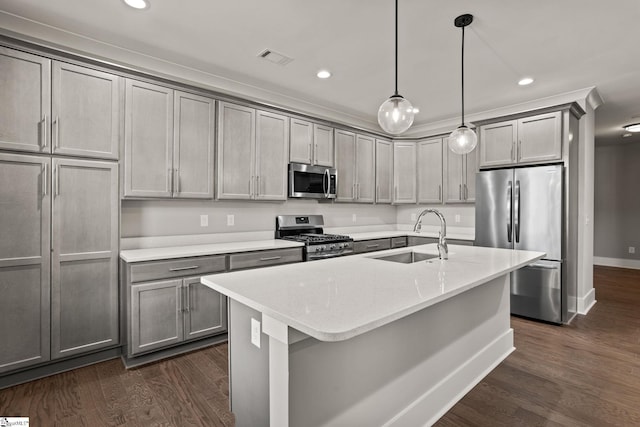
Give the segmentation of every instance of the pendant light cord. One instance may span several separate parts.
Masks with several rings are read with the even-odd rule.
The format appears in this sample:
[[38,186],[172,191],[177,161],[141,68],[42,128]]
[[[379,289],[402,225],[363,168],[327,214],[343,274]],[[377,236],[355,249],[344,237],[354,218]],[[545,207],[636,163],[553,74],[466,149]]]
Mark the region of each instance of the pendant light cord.
[[395,0],[395,89],[394,96],[398,96],[398,0]]
[[461,115],[462,121],[461,126],[464,126],[464,71],[464,42],[465,28],[466,27],[462,26],[462,38],[461,61],[461,100],[462,110]]

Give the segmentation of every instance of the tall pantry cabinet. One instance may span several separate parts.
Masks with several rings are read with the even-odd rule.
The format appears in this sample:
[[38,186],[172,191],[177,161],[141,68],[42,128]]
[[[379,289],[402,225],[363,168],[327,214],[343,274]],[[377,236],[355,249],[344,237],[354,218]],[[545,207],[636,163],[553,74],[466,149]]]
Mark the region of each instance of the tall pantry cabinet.
[[122,119],[123,87],[121,78],[105,72],[46,58],[26,52],[0,47],[0,73],[2,80],[0,95],[0,183],[0,288],[2,319],[0,326],[0,376],[26,368],[114,347],[119,344],[117,266],[119,226],[118,170],[117,161]]

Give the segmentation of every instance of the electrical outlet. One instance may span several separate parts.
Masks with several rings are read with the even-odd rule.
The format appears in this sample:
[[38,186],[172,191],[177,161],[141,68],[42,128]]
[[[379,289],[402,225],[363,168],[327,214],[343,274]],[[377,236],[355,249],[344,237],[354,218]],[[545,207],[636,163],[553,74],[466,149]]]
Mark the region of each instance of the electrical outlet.
[[416,221],[417,219],[417,214],[415,213],[411,213],[411,221]]
[[635,254],[635,247],[631,246],[628,249],[629,254]]
[[257,347],[259,349],[261,345],[260,341],[261,335],[261,322],[253,318],[251,318],[251,343]]
[[353,214],[352,215],[352,222],[354,222],[354,224],[357,220],[357,217],[355,213]]
[[203,227],[207,227],[208,225],[208,215],[200,215],[200,226]]
[[459,223],[461,222],[461,218],[459,214],[456,214],[454,220],[455,218],[455,223]]
[[235,216],[232,214],[228,214],[227,217],[227,226],[234,226],[235,224]]

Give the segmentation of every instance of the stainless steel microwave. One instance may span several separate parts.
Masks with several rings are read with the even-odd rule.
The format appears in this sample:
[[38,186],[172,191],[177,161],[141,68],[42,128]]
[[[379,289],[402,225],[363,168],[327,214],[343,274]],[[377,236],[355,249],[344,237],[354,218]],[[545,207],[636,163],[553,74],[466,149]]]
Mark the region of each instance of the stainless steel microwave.
[[289,198],[336,199],[337,177],[337,172],[335,168],[297,163],[289,163]]

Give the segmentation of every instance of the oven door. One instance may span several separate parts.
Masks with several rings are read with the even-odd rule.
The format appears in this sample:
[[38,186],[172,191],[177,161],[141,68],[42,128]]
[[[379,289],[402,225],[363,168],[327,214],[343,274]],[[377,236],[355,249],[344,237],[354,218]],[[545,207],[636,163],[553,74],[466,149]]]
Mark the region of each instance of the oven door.
[[336,199],[336,189],[337,173],[335,169],[326,167],[295,163],[289,163],[289,198],[296,198]]

